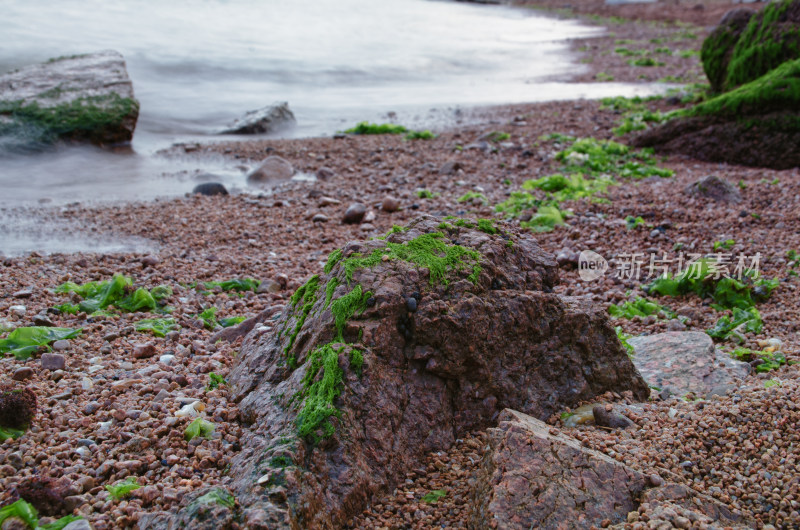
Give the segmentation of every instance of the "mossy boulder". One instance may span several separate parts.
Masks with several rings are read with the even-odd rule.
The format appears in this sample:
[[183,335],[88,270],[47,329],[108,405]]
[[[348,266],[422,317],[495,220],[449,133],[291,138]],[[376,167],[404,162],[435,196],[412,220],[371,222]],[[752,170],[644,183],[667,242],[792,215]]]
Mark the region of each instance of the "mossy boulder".
[[738,8],[727,12],[718,25],[704,41],[701,50],[701,58],[704,70],[714,91],[719,93],[723,90],[728,73],[728,66],[733,49],[756,11],[745,8]]
[[785,62],[800,58],[800,0],[783,0],[767,4],[760,12],[750,16],[743,10],[736,10],[725,16],[720,24],[704,43],[701,56],[704,68],[713,88],[717,91],[729,90],[757,79]]
[[608,391],[629,392],[637,399],[647,398],[649,390],[626,355],[602,307],[594,307],[590,299],[563,297],[552,292],[559,279],[556,261],[536,244],[531,234],[493,221],[457,224],[427,216],[392,230],[385,238],[350,243],[332,253],[325,268],[295,293],[281,316],[271,325],[256,326],[247,337],[228,380],[243,423],[242,451],[233,457],[227,485],[241,506],[243,528],[339,528],[377,496],[389,492],[432,451],[445,450],[466,432],[491,426],[504,408],[510,406],[542,419],[568,406]]
[[657,151],[667,153],[681,153],[701,160],[780,169],[787,169],[800,166],[800,152],[797,148],[800,143],[800,58],[783,63],[759,78],[678,113],[673,119],[660,126],[644,132],[632,140],[633,145],[640,147],[654,147]]
[[59,58],[0,76],[0,148],[10,151],[36,149],[56,142],[89,143],[104,147],[111,147],[130,144],[139,114],[139,102],[134,98],[132,84],[127,73],[123,57],[113,50],[97,53]]

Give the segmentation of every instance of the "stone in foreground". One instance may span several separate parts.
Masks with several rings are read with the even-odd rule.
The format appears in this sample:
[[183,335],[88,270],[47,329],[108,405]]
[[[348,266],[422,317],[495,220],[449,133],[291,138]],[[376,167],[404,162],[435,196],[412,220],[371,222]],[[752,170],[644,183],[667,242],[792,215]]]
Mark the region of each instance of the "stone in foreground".
[[113,50],[96,53],[53,59],[45,63],[28,67],[0,76],[0,145],[7,149],[23,150],[58,141],[93,144],[104,147],[126,145],[131,142],[139,113],[139,103],[134,97],[132,83],[128,76],[123,56]]
[[740,520],[724,506],[710,498],[695,493],[683,486],[669,483],[655,488],[652,478],[597,451],[583,447],[579,441],[528,415],[512,410],[501,412],[498,428],[489,429],[489,447],[473,488],[473,510],[470,516],[470,528],[477,530],[492,528],[511,530],[546,529],[591,529],[607,525],[624,523],[645,502],[647,509],[662,515],[678,513],[687,519],[716,521],[732,528],[741,528],[731,524]]
[[636,498],[647,488],[647,477],[599,452],[583,448],[578,441],[559,432],[541,421],[520,412],[505,410],[500,417],[498,428],[489,430],[489,450],[478,474],[474,497],[474,510],[470,518],[471,528],[480,529],[488,528],[521,529],[590,528],[607,519],[614,523],[624,521],[629,512],[637,508]]
[[700,398],[721,389],[735,385],[750,373],[750,366],[746,363],[734,360],[728,355],[718,350],[709,336],[702,332],[668,332],[649,336],[631,337],[628,341],[635,351],[633,362],[648,384],[682,397],[691,392]]
[[602,308],[595,308],[586,299],[562,297],[551,292],[559,277],[556,261],[536,244],[531,235],[488,220],[444,222],[432,217],[421,217],[404,228],[396,227],[383,239],[350,243],[332,254],[323,274],[311,278],[296,294],[273,328],[257,327],[247,336],[229,381],[246,427],[241,452],[233,458],[228,487],[241,506],[242,524],[248,528],[337,528],[363,509],[372,498],[392,490],[408,470],[420,464],[430,451],[445,450],[464,433],[493,425],[502,409],[511,407],[541,418],[607,391],[629,392],[641,400],[650,392],[622,348]]

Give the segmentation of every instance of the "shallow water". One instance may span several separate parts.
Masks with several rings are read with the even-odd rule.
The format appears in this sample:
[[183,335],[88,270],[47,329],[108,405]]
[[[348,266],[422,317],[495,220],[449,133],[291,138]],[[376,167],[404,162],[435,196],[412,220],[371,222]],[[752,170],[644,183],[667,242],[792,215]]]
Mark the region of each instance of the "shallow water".
[[[56,4],[34,0],[6,0],[3,7],[3,45],[0,49],[0,73],[53,57],[107,49],[119,50],[124,56],[142,109],[134,140],[134,154],[120,155],[89,148],[61,149],[51,153],[11,157],[7,155],[0,161],[0,206],[51,202],[127,200],[179,195],[193,189],[198,173],[213,173],[229,187],[246,187],[244,175],[231,161],[218,158],[166,158],[154,153],[178,141],[232,139],[214,133],[247,111],[285,99],[296,114],[298,127],[280,134],[285,137],[328,135],[363,120],[386,121],[390,112],[396,113],[396,122],[417,128],[440,128],[457,123],[462,108],[480,105],[653,93],[653,87],[613,84],[572,84],[564,82],[583,69],[568,52],[568,39],[598,34],[602,29],[546,18],[530,10],[433,0],[296,0],[290,3],[273,0],[174,0],[166,3],[155,0],[63,0]],[[0,234],[0,251],[7,238]]]

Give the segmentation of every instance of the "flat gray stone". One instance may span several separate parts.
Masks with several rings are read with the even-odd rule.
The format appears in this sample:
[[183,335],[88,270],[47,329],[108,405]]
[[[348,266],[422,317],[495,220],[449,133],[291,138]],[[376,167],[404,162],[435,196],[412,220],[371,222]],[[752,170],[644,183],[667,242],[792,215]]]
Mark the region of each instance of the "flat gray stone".
[[629,338],[628,343],[636,350],[632,362],[648,384],[663,390],[669,390],[673,395],[682,396],[690,392],[699,397],[703,397],[722,387],[731,385],[744,378],[750,373],[751,368],[748,363],[737,361],[717,349],[709,336],[702,332],[672,332]]

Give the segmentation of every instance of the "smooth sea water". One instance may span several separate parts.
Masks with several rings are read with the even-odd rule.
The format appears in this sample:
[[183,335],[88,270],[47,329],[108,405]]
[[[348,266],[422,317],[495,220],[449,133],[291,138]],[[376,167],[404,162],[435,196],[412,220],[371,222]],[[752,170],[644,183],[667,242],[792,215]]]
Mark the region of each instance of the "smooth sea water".
[[61,0],[57,1],[9,0],[3,2],[3,45],[0,49],[0,73],[55,57],[111,49],[123,53],[141,109],[133,144],[134,154],[113,154],[90,148],[70,148],[29,156],[4,156],[0,161],[0,207],[49,201],[55,205],[73,201],[134,200],[177,195],[192,190],[199,172],[213,173],[228,187],[245,189],[245,177],[234,161],[218,157],[172,159],[154,153],[176,142],[232,139],[215,135],[220,129],[247,111],[285,100],[297,117],[297,126],[278,136],[297,137],[328,135],[364,120],[384,122],[391,112],[397,122],[417,128],[439,128],[454,124],[460,109],[483,105],[651,93],[651,87],[610,83],[574,84],[568,80],[583,68],[568,51],[569,39],[599,34],[602,29],[547,17],[528,9],[433,0],[295,0],[291,2],[272,0]]

